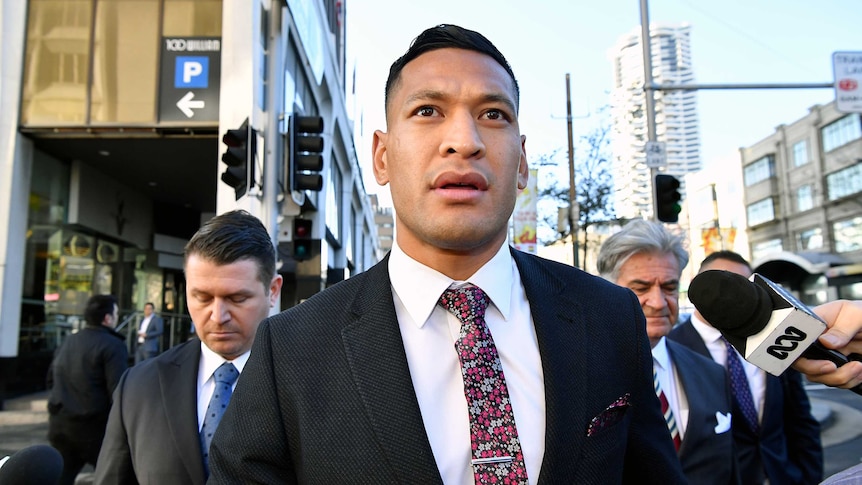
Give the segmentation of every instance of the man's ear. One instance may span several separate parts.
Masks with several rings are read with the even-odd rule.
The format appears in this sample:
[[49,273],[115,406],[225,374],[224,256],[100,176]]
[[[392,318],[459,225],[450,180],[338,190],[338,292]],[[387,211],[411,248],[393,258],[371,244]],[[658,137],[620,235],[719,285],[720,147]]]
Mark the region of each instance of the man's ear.
[[520,145],[521,151],[518,169],[518,189],[522,189],[526,188],[529,178],[529,170],[526,153],[525,147],[526,135],[521,135],[521,143]]
[[388,138],[388,134],[376,129],[373,136],[372,149],[373,173],[376,180],[379,185],[384,186],[388,184],[389,180],[387,158],[387,150],[386,143]]

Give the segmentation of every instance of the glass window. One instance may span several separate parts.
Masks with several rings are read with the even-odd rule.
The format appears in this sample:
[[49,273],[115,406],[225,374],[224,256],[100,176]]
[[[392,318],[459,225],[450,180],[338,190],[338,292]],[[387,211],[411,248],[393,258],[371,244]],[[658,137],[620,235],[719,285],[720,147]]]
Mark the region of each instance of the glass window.
[[846,116],[822,128],[821,133],[824,153],[832,150],[862,137],[862,122],[860,122],[860,114],[854,113]]
[[783,251],[783,245],[781,239],[773,239],[755,244],[752,247],[752,260],[757,260],[769,255]]
[[83,124],[86,120],[86,110],[93,1],[89,0],[30,0],[29,9],[22,92],[21,119],[23,125],[70,125]]
[[809,160],[808,157],[807,140],[801,140],[793,145],[793,158],[794,166],[797,167],[807,164]]
[[158,28],[159,0],[99,0],[96,7],[95,36],[93,51],[93,73],[90,100],[90,123],[120,122],[127,123],[152,123],[155,118],[156,97],[158,89],[157,81],[158,63]]
[[823,247],[823,241],[822,228],[816,227],[818,228],[812,228],[798,233],[797,238],[798,247],[800,251],[819,249]]
[[803,185],[798,188],[796,193],[797,197],[797,211],[801,212],[806,211],[814,207],[812,185]]
[[222,0],[164,0],[164,19],[163,36],[204,37],[220,37],[222,32]]
[[751,204],[747,207],[748,225],[752,226],[773,220],[775,219],[774,206],[772,198],[767,198]]
[[[155,122],[161,35],[217,37],[221,35],[222,0],[30,0],[22,88],[21,121],[24,126],[54,126],[117,123],[151,123]],[[159,23],[163,8],[163,26]]]
[[854,165],[830,174],[826,177],[828,196],[829,200],[835,200],[850,195],[862,192],[862,164],[858,163]]
[[840,253],[843,252],[856,251],[862,249],[862,216],[855,218],[837,222],[833,224],[833,230],[835,241],[835,250]]
[[745,166],[744,171],[744,180],[745,186],[750,186],[773,177],[775,173],[774,170],[774,155],[770,154],[755,161]]

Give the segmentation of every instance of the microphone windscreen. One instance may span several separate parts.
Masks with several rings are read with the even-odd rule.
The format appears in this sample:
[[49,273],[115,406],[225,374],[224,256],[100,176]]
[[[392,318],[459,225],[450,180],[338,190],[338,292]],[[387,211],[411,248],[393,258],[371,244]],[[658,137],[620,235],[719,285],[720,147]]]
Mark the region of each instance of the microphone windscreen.
[[23,449],[10,456],[0,468],[0,485],[36,484],[41,485],[55,485],[59,482],[63,469],[63,458],[55,448],[45,445],[35,445]]
[[773,309],[773,304],[768,292],[763,288],[740,275],[732,272],[720,270],[707,270],[694,277],[689,286],[688,297],[697,310],[709,324],[723,333],[744,339],[763,330],[769,322]]

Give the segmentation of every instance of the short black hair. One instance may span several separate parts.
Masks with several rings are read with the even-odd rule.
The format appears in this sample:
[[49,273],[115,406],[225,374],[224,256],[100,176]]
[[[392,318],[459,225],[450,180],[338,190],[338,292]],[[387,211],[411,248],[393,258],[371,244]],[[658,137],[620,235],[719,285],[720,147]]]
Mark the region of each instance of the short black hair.
[[267,290],[274,276],[276,259],[274,246],[271,237],[260,220],[244,210],[236,210],[215,216],[204,224],[192,237],[184,248],[184,267],[192,254],[219,265],[226,265],[242,260],[254,260],[258,267],[258,277]]
[[85,320],[87,325],[96,326],[102,326],[105,315],[112,315],[117,304],[117,300],[115,296],[109,294],[107,295],[95,295],[90,297],[87,302],[84,314]]
[[401,72],[408,63],[426,52],[446,48],[453,48],[469,50],[485,54],[492,58],[505,69],[513,82],[515,98],[515,106],[517,110],[519,99],[519,87],[512,68],[501,52],[484,36],[480,33],[451,24],[441,24],[425,30],[413,40],[407,52],[399,58],[391,65],[385,88],[385,108],[388,112],[390,94],[400,77]]
[[737,253],[729,250],[721,250],[710,253],[701,263],[699,271],[703,271],[703,267],[716,260],[726,260],[746,266],[750,270],[752,270],[750,263],[747,260]]

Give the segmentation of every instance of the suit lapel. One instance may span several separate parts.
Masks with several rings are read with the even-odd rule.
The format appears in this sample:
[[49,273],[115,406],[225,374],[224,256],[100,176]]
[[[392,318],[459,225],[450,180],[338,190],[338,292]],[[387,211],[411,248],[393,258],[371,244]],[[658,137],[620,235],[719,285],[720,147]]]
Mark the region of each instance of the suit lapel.
[[546,483],[564,477],[574,477],[577,470],[580,450],[584,442],[581,423],[588,422],[590,418],[586,412],[586,398],[576,390],[588,388],[588,372],[572,372],[571,369],[586,368],[583,349],[590,345],[585,333],[588,323],[579,303],[570,296],[578,294],[578,289],[560,280],[544,269],[537,260],[517,251],[512,250],[530,306],[537,337],[544,377],[546,412],[545,452],[538,483]]
[[402,483],[442,483],[425,430],[410,374],[393,302],[388,273],[388,256],[385,260],[366,272],[367,280],[363,284],[350,308],[356,319],[342,330],[342,335],[346,354],[357,389],[374,430],[374,440],[381,448],[388,462]]
[[[183,350],[177,354],[176,358],[168,362],[160,362],[158,367],[160,387],[162,395],[162,406],[165,411],[172,438],[176,444],[178,450],[200,450],[199,434],[197,427],[197,405],[196,401],[197,377],[200,358],[200,341],[195,339],[185,344]],[[203,465],[202,454],[198,453],[180,453],[183,462],[193,483],[204,483],[205,479]]]

